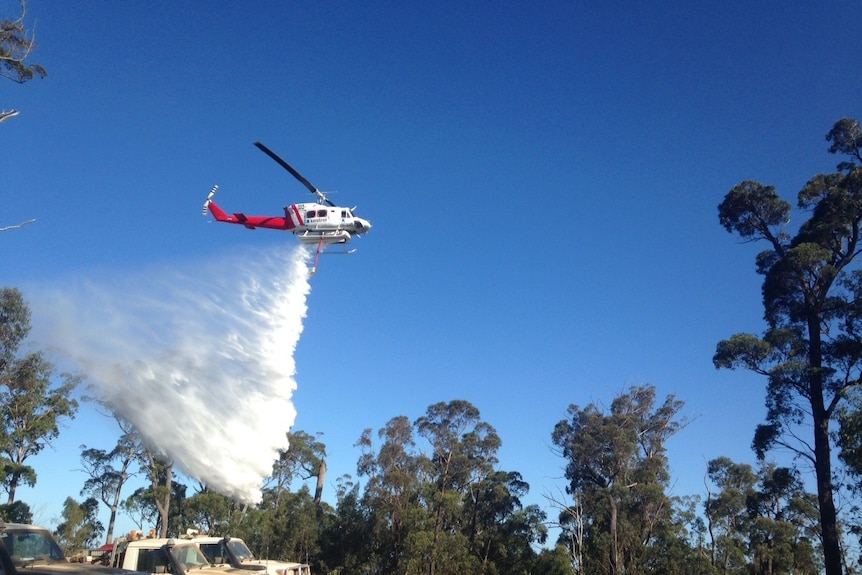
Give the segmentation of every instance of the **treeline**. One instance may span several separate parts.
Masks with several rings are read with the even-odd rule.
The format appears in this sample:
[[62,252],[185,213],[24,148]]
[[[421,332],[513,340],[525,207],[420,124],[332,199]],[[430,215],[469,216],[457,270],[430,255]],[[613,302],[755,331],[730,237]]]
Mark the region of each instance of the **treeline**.
[[[805,491],[796,470],[765,464],[757,469],[722,458],[708,462],[706,493],[680,498],[667,495],[671,478],[664,444],[687,423],[679,414],[684,404],[670,396],[657,405],[654,386],[638,386],[615,398],[607,411],[594,404],[569,407],[567,418],[557,423],[551,438],[566,469],[565,494],[543,506],[521,504],[530,487],[517,471],[500,469],[497,454],[503,441],[474,405],[461,400],[433,404],[415,422],[398,415],[377,431],[366,429],[357,442],[360,453],[356,481],[349,474],[338,477],[335,505],[322,500],[317,486],[324,480],[326,447],[316,436],[300,431],[288,435],[289,448],[282,453],[264,487],[262,503],[249,509],[200,485],[182,483],[165,456],[149,451],[133,429],[119,419],[121,434],[114,449],[106,451],[83,447],[80,460],[88,476],[81,489],[82,501],[67,497],[55,535],[69,554],[112,540],[115,514],[126,513],[142,530],[154,525],[160,534],[178,535],[193,527],[207,533],[242,537],[259,557],[310,563],[315,573],[460,574],[685,573],[820,573],[823,563],[818,542],[816,498]],[[5,520],[31,522],[28,505],[19,501],[1,507]],[[138,472],[149,476],[149,485],[123,496],[127,479]],[[98,519],[103,505],[111,509],[111,524],[106,528]],[[548,541],[549,530],[559,535],[555,541]]]

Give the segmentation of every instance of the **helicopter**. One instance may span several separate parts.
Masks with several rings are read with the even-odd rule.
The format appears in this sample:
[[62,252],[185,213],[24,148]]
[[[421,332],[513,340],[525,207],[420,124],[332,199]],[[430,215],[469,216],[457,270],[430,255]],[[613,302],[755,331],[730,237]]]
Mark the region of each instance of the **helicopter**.
[[[230,216],[214,202],[213,197],[218,189],[218,184],[212,188],[203,206],[203,216],[209,211],[217,221],[242,225],[249,229],[264,228],[288,231],[294,234],[303,245],[316,245],[315,261],[309,275],[314,275],[320,255],[327,246],[337,244],[346,244],[355,236],[360,236],[370,230],[372,226],[369,221],[355,216],[351,208],[337,206],[321,191],[312,184],[284,160],[260,142],[253,144],[289,172],[313,194],[317,197],[317,202],[291,204],[284,207],[284,216],[249,216],[239,211]],[[349,250],[341,253],[352,253],[356,250]]]

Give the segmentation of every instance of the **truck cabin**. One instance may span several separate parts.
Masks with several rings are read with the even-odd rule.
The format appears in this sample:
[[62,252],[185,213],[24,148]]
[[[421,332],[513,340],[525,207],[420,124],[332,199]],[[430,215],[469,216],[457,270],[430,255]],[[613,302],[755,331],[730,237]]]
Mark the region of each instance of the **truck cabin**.
[[0,539],[16,567],[36,561],[66,561],[64,553],[47,530],[40,529],[29,526],[19,529],[11,524],[7,524],[0,534]]

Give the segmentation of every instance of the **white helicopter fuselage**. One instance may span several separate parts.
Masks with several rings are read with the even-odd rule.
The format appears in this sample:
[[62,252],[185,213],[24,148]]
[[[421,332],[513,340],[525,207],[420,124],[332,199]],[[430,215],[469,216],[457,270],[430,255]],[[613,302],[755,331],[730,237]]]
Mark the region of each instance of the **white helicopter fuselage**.
[[366,220],[354,216],[350,208],[335,206],[329,206],[318,203],[299,203],[285,207],[285,218],[293,224],[291,231],[303,244],[317,244],[322,241],[325,245],[349,242],[353,236],[363,234],[371,229],[371,224]]

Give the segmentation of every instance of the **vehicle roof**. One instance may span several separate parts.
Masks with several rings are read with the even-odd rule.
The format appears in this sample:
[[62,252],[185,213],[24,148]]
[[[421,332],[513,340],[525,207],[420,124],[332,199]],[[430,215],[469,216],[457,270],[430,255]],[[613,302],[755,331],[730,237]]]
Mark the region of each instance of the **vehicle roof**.
[[18,529],[33,530],[48,531],[48,529],[43,527],[31,524],[16,523],[12,523],[0,522],[0,529]]
[[176,538],[145,538],[143,539],[136,539],[128,542],[129,547],[160,546],[171,544],[172,545],[186,544],[191,543],[192,540]]
[[196,542],[208,542],[213,543],[218,542],[224,540],[241,540],[240,538],[232,537],[206,536],[195,536],[186,540]]

